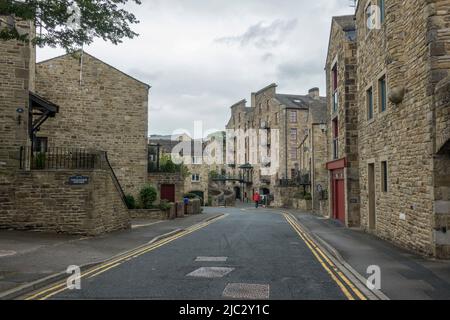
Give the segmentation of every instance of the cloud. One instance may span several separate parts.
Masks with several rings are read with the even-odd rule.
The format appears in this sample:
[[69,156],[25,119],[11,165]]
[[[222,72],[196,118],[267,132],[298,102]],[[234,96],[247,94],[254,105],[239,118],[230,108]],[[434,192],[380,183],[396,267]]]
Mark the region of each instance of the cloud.
[[[130,4],[129,8],[142,23],[133,27],[140,36],[117,46],[98,40],[85,49],[90,53],[119,69],[151,85],[149,100],[149,134],[169,134],[178,128],[193,130],[194,120],[204,121],[205,128],[224,128],[230,116],[230,106],[241,99],[250,100],[250,94],[273,82],[277,83],[280,93],[304,94],[312,87],[320,87],[323,93],[325,85],[324,67],[332,15],[351,14],[354,9],[348,7],[348,0],[226,0],[145,0],[141,6]],[[48,48],[38,50],[38,59],[42,60],[58,56],[63,51]]]
[[269,48],[274,47],[282,43],[286,36],[295,29],[298,23],[297,19],[284,20],[278,19],[267,25],[262,21],[249,27],[245,33],[237,36],[233,36],[223,37],[215,39],[215,42],[230,45],[238,44],[242,47],[253,45],[258,48]]

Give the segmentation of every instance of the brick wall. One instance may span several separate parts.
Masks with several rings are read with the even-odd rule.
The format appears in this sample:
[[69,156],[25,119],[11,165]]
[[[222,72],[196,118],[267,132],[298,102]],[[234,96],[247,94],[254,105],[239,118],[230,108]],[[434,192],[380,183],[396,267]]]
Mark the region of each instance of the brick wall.
[[110,161],[123,188],[127,194],[137,195],[140,190],[147,180],[147,172],[148,96],[148,86],[132,78],[88,54],[78,54],[74,55],[66,55],[37,64],[36,87],[37,93],[60,106],[60,110],[56,117],[48,120],[43,126],[38,136],[49,138],[49,145],[60,147],[82,147],[107,151]]

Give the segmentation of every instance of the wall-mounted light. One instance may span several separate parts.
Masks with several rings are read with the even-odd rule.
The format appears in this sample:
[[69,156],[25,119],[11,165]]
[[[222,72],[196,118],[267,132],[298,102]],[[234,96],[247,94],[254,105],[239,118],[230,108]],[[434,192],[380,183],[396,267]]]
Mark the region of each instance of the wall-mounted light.
[[18,115],[17,116],[17,121],[18,125],[21,125],[22,115],[24,113],[24,109],[22,108],[17,108],[16,111]]

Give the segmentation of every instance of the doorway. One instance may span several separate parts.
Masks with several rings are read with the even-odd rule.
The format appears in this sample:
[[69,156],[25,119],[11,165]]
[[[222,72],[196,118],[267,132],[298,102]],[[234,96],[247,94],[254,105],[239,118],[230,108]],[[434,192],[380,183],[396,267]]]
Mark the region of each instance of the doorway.
[[175,185],[171,184],[162,184],[161,187],[161,200],[166,200],[173,203],[175,202]]
[[376,217],[375,196],[375,163],[374,165],[373,163],[368,165],[368,213],[369,229],[371,230],[375,230],[376,228]]

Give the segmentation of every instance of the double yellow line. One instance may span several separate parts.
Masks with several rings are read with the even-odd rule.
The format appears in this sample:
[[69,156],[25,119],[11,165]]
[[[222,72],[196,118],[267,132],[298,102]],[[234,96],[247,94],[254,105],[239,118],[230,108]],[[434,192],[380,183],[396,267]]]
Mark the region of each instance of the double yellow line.
[[350,281],[328,257],[302,229],[296,220],[290,215],[286,213],[283,213],[284,217],[309,248],[315,257],[339,287],[345,296],[350,300],[367,300],[363,293]]
[[[192,233],[228,216],[226,213],[225,215],[221,215],[210,220],[200,223],[172,236],[165,238],[150,244],[139,247],[100,265],[92,268],[82,273],[80,278],[92,278],[119,266],[123,263],[129,261],[178,239]],[[66,280],[63,280],[50,287],[40,291],[25,298],[25,300],[46,300],[68,289],[67,286]]]

